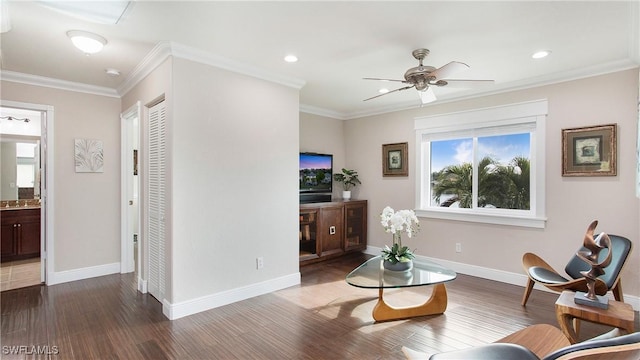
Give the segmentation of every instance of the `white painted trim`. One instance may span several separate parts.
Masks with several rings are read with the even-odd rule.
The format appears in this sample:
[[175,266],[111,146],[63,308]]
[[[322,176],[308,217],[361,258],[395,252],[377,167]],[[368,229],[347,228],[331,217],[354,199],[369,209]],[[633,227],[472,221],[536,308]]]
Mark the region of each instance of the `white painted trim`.
[[166,300],[163,301],[163,313],[171,320],[177,319],[204,311],[247,299],[293,286],[299,285],[301,280],[300,273],[296,273],[254,284],[196,298],[172,304]]
[[1,80],[5,81],[58,89],[97,95],[111,97],[120,98],[120,96],[115,89],[105,87],[74,82],[52,78],[28,74],[5,70],[2,70],[1,76]]
[[138,277],[137,280],[137,285],[138,291],[144,294],[146,294],[148,291],[147,282],[148,281],[140,277]]
[[522,118],[541,116],[546,116],[548,113],[548,99],[540,99],[536,100],[483,108],[419,117],[414,118],[414,130],[429,130],[429,133],[438,132],[458,131],[465,128],[474,129],[479,123],[482,127],[493,126],[502,126],[514,124],[519,124],[523,122]]
[[[511,272],[474,265],[467,264],[453,261],[417,255],[415,261],[418,263],[426,261],[432,261],[451,269],[458,273],[500,282],[508,284],[520,286],[524,288],[527,282],[527,276],[524,274]],[[625,303],[631,304],[636,312],[640,310],[640,297],[624,294]],[[364,253],[375,256],[380,255],[382,249],[368,245]],[[556,293],[543,286],[536,284],[534,289],[552,293]],[[514,299],[519,303],[521,299]]]
[[171,54],[171,47],[169,42],[160,42],[154,47],[132,71],[122,84],[117,88],[117,92],[123,97],[128,92],[147,76],[151,73],[167,59]]
[[176,57],[216,67],[238,73],[250,76],[268,81],[297,89],[300,89],[307,83],[303,80],[267,71],[251,65],[245,64],[214,54],[210,52],[191,47],[179,43],[171,42],[171,54]]
[[[427,169],[430,158],[430,148],[426,143],[454,134],[458,137],[466,136],[470,137],[479,136],[484,129],[501,128],[518,129],[524,131],[532,131],[530,156],[531,166],[531,207],[528,211],[520,210],[477,208],[465,209],[435,207],[431,205],[431,195],[429,172],[417,171],[415,186],[415,213],[420,217],[536,228],[546,227],[545,182],[546,162],[544,140],[546,117],[548,110],[548,99],[541,99],[524,102],[414,118],[414,124],[416,144],[415,152],[415,165],[417,169]],[[477,177],[474,168],[474,182]],[[474,193],[474,199],[478,195]]]
[[114,263],[94,266],[63,271],[53,273],[49,277],[47,285],[52,285],[91,278],[120,273],[120,262]]
[[163,41],[157,44],[137,66],[118,89],[118,93],[122,96],[128,92],[170,56],[188,60],[208,65],[246,75],[276,83],[297,89],[301,89],[307,83],[303,80],[270,72],[264,70],[250,65],[240,63],[207,51],[202,50],[174,42]]
[[121,265],[121,273],[127,273],[135,271],[134,267],[135,261],[130,261],[133,257],[133,249],[130,240],[131,240],[129,232],[130,224],[130,219],[129,215],[130,209],[128,193],[129,175],[131,171],[128,160],[131,155],[130,149],[132,144],[128,140],[129,122],[133,117],[137,117],[140,121],[141,107],[141,103],[138,101],[120,115],[121,139],[121,194],[121,257],[120,261]]
[[321,116],[327,117],[339,120],[345,120],[349,119],[339,112],[326,109],[304,104],[299,104],[299,111],[305,113]]
[[597,76],[638,68],[638,64],[629,59],[623,59],[599,65],[578,69],[512,82],[500,84],[496,84],[480,92],[472,90],[463,92],[458,92],[446,95],[439,96],[437,101],[429,104],[422,105],[416,100],[389,106],[381,107],[364,111],[342,113],[341,117],[346,120],[361,118],[417,108],[433,106],[494,95],[551,85]]
[[[121,85],[116,90],[109,88],[8,71],[3,70],[0,76],[1,80],[40,86],[51,87],[66,90],[115,97],[123,96],[148,75],[167,58],[172,55],[222,68],[300,89],[305,85],[306,81],[270,73],[260,69],[236,63],[226,59],[210,63],[212,56],[219,59],[224,59],[212,54],[201,56],[189,51],[175,54],[173,48],[175,43],[165,42],[159,42],[134,69]],[[301,104],[299,108],[301,112],[343,120],[348,120],[379,115],[422,107],[443,104],[550,85],[637,68],[640,51],[640,46],[635,45],[630,51],[630,58],[614,61],[604,64],[509,83],[497,84],[482,92],[472,91],[455,93],[441,96],[438,101],[431,104],[422,105],[415,101],[409,101],[388,106],[379,107],[362,111],[348,112],[341,112],[313,106]],[[639,27],[637,19],[631,26],[635,29]],[[638,6],[634,5],[633,12],[637,12]],[[177,45],[181,50],[187,46]],[[206,53],[197,49],[197,52]]]
[[424,217],[434,219],[439,219],[461,221],[479,223],[503,225],[544,229],[546,224],[547,217],[522,217],[506,214],[483,214],[475,212],[464,212],[465,209],[460,209],[463,211],[455,211],[456,209],[447,209],[450,211],[437,211],[440,209],[432,209],[428,210],[424,209],[416,209],[415,212],[418,217]]

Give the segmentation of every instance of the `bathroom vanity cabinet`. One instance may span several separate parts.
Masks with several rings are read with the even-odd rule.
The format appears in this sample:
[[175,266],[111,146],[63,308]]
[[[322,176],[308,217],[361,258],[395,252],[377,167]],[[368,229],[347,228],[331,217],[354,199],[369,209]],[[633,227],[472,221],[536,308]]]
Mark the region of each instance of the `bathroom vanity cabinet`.
[[40,220],[40,208],[9,208],[1,210],[1,231],[0,258],[1,262],[25,259],[40,256],[40,237],[41,233]]

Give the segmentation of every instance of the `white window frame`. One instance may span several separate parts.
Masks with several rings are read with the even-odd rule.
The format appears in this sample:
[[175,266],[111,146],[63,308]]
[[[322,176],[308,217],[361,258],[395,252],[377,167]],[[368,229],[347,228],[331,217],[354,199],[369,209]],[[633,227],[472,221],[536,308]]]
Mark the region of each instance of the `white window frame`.
[[[414,127],[416,134],[416,189],[416,214],[420,217],[538,228],[544,228],[546,223],[545,198],[545,125],[548,108],[547,99],[502,106],[423,117],[414,118]],[[473,136],[483,136],[491,134],[492,129],[507,129],[521,129],[531,133],[530,162],[531,167],[530,200],[530,210],[519,210],[487,208],[475,208],[471,209],[440,207],[431,206],[430,141]],[[476,167],[474,165],[474,179],[478,179]]]

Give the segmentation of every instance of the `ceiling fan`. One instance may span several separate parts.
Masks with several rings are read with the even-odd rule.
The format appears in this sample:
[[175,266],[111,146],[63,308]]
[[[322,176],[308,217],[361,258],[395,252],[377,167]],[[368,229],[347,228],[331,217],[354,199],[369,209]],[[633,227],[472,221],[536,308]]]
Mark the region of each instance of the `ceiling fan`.
[[378,95],[362,100],[366,101],[395,92],[402,91],[407,89],[414,88],[418,91],[422,104],[430,103],[437,100],[431,86],[436,86],[440,87],[445,86],[466,87],[468,88],[495,83],[493,80],[461,80],[445,79],[449,76],[455,73],[470,68],[467,64],[461,62],[453,61],[439,68],[423,65],[423,59],[431,52],[427,49],[417,49],[412,52],[413,57],[419,61],[419,66],[410,68],[406,71],[404,75],[405,80],[400,80],[376,78],[363,78],[366,80],[376,80],[396,82],[400,82],[409,85]]

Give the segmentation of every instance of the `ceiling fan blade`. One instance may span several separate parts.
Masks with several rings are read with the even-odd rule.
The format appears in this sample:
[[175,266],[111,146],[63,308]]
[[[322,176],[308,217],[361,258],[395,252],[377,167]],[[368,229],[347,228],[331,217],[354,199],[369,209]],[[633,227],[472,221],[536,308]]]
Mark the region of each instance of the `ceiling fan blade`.
[[428,87],[426,90],[422,91],[418,91],[421,102],[423,105],[432,102],[436,100],[436,97],[431,87]]
[[453,61],[431,72],[429,75],[434,77],[437,79],[443,79],[455,73],[468,69],[470,67],[466,64],[461,62]]
[[447,83],[447,87],[468,88],[476,88],[493,84],[496,82],[493,80],[452,80],[446,79],[442,81],[444,81]]
[[410,85],[412,86],[408,86],[400,88],[390,91],[386,93],[381,94],[362,100],[365,101],[366,101],[386,95],[391,93],[400,91],[415,87],[413,86],[415,85]]
[[362,79],[369,80],[375,80],[384,81],[395,82],[399,82],[408,83],[404,80],[389,79],[379,78],[364,78]]

